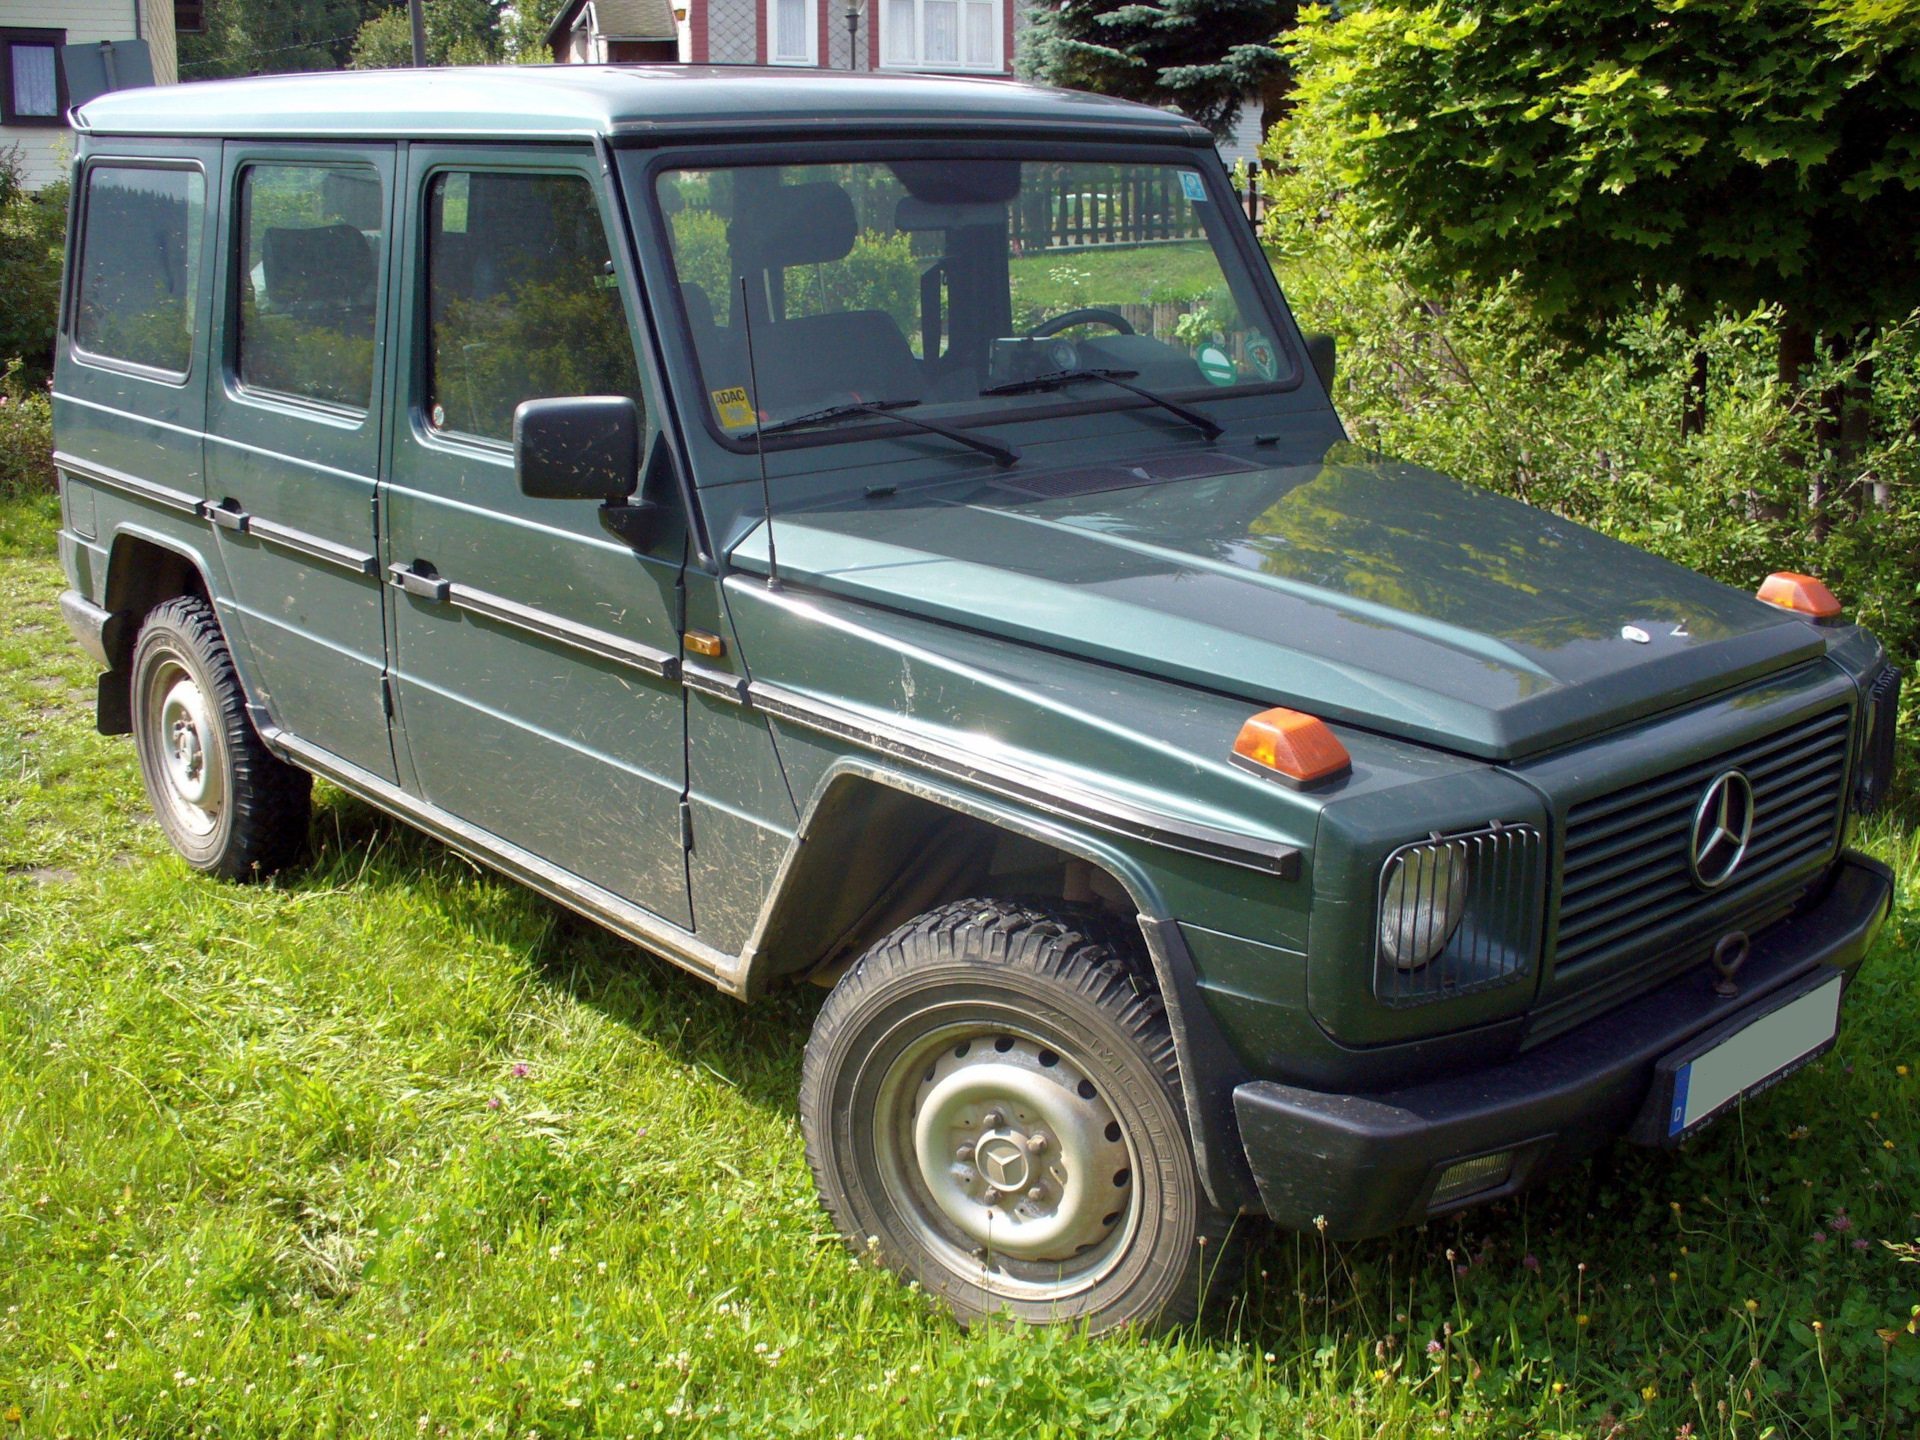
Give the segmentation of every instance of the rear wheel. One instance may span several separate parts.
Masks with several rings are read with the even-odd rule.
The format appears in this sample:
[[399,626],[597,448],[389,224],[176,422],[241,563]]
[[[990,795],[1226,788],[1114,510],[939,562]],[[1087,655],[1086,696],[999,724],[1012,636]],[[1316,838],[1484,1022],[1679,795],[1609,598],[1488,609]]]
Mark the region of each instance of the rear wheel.
[[1212,1209],[1199,1185],[1185,1128],[1174,1048],[1165,1013],[1119,928],[1088,912],[981,899],[948,905],[910,922],[867,952],[840,981],[818,1017],[803,1069],[801,1111],[810,1162],[825,1205],[849,1241],[945,1298],[963,1321],[1002,1313],[1027,1323],[1074,1322],[1096,1329],[1191,1320],[1222,1273],[1229,1218]]
[[146,791],[162,829],[176,850],[197,869],[232,880],[258,878],[284,867],[298,856],[307,835],[311,777],[271,755],[253,729],[231,655],[211,605],[198,597],[182,596],[160,605],[146,618],[135,646],[132,669],[132,729]]

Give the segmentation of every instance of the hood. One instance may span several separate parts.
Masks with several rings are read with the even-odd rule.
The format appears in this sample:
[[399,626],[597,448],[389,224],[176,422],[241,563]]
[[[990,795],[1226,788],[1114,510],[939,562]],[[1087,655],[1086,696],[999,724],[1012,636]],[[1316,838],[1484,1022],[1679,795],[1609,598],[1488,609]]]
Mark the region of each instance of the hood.
[[[1566,743],[1822,655],[1826,639],[1817,627],[1702,576],[1548,513],[1418,467],[1390,462],[1267,467],[1219,455],[1235,473],[1046,498],[1075,486],[1027,476],[967,491],[901,496],[776,518],[775,544],[783,579],[888,607],[1489,759],[1510,760]],[[764,524],[732,552],[742,569],[767,571]]]

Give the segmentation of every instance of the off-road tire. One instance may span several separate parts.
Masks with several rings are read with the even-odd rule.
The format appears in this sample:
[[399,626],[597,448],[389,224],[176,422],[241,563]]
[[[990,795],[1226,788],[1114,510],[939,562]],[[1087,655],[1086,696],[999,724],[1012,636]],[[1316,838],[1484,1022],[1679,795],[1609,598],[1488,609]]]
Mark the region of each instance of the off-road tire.
[[[1001,1315],[1029,1323],[1074,1323],[1096,1331],[1124,1326],[1161,1327],[1193,1321],[1212,1295],[1237,1279],[1234,1221],[1210,1205],[1194,1168],[1171,1029],[1133,928],[1081,907],[982,898],[946,904],[906,924],[866,951],[839,981],[817,1017],[804,1059],[799,1102],[808,1158],[822,1201],[849,1245],[944,1298],[962,1323]],[[1124,1193],[1128,1209],[1097,1242],[1027,1260],[979,1243],[981,1219],[1028,1209],[1043,1225],[1078,1216],[1061,1247],[1102,1223],[1040,1171],[1046,1160],[1059,1160],[1052,1176],[1112,1166],[1116,1126],[1127,1183],[1101,1172],[1105,1206]],[[1068,1118],[1056,1140],[1025,1106],[1057,1104],[1045,1081],[1097,1111],[1095,1132]],[[938,1133],[966,1140],[972,1130],[942,1130],[945,1118],[979,1131],[977,1170],[958,1160],[945,1173],[926,1158]],[[968,1084],[983,1096],[1016,1094],[1008,1105],[982,1099],[978,1116],[955,1109],[951,1097]],[[1010,1174],[988,1143],[1021,1167],[1008,1192],[984,1178],[990,1162]],[[1016,1147],[1042,1138],[1035,1169]],[[967,1185],[981,1186],[990,1204],[969,1208]],[[1070,1135],[1090,1133],[1095,1147],[1075,1149]],[[1016,1083],[1013,1091],[994,1090],[997,1075]],[[1021,1233],[1012,1214],[1003,1233]],[[963,1234],[957,1215],[977,1227]]]
[[[144,621],[134,647],[130,689],[133,738],[149,800],[169,842],[194,869],[233,881],[264,879],[296,860],[305,846],[310,812],[311,776],[272,755],[253,728],[231,654],[212,606],[196,596],[181,596],[158,605]],[[186,797],[181,778],[197,755],[200,798],[218,798],[206,808]],[[185,745],[194,754],[182,760],[181,726],[192,732]]]

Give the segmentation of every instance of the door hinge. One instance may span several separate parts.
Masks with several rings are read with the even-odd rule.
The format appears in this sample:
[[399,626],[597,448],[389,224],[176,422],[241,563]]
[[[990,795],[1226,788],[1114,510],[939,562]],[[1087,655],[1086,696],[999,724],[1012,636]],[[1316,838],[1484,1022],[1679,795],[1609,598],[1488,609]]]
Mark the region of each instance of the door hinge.
[[383,712],[390,721],[395,715],[395,705],[392,678],[390,674],[383,673],[380,678],[380,683]]
[[691,853],[694,849],[693,826],[690,801],[683,797],[679,803],[681,836],[683,851]]

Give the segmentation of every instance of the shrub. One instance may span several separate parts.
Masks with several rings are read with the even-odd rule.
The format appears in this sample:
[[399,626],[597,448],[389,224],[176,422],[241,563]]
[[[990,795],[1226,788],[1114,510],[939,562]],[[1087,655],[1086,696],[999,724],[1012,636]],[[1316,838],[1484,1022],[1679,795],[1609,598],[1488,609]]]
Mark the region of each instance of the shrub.
[[30,381],[44,377],[51,369],[69,186],[65,181],[31,193],[24,186],[21,152],[16,144],[0,150],[0,294],[6,297],[0,308],[0,357],[15,356],[22,358]]
[[[1920,314],[1888,327],[1843,362],[1822,354],[1790,386],[1780,379],[1775,357],[1783,317],[1776,307],[1724,312],[1690,325],[1674,292],[1625,308],[1593,344],[1559,338],[1517,282],[1443,284],[1421,239],[1390,240],[1348,199],[1325,132],[1293,124],[1275,133],[1266,238],[1304,328],[1336,334],[1341,350],[1334,398],[1355,441],[1542,506],[1750,591],[1771,570],[1819,574],[1904,665],[1919,658],[1920,511],[1911,492],[1920,460]],[[1848,390],[1850,423],[1844,442],[1830,422],[1833,394]],[[1908,718],[1920,702],[1918,684],[1907,689]]]
[[45,385],[31,385],[25,380],[23,363],[16,359],[7,362],[4,376],[0,376],[0,499],[9,499],[28,494],[53,492],[54,482],[51,401]]

